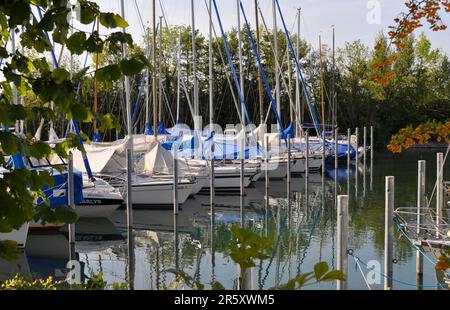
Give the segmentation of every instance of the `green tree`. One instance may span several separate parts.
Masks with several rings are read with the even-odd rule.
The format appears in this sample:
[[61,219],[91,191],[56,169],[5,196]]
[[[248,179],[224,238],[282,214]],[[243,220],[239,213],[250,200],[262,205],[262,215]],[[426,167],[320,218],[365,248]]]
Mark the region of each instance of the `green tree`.
[[[72,74],[62,67],[54,68],[45,57],[33,58],[18,50],[12,55],[6,48],[6,43],[11,44],[10,33],[14,31],[21,47],[35,55],[39,55],[52,50],[52,44],[45,33],[57,44],[65,45],[72,54],[79,55],[85,52],[93,53],[102,52],[106,43],[110,46],[110,53],[120,54],[122,45],[133,46],[132,37],[119,30],[102,39],[96,31],[90,34],[78,31],[69,36],[70,25],[68,16],[72,8],[68,1],[24,0],[12,0],[0,2],[0,55],[3,59],[4,65],[1,70],[5,79],[0,84],[0,121],[4,128],[13,126],[19,121],[32,122],[43,116],[46,120],[55,120],[57,115],[63,115],[65,119],[73,119],[79,122],[90,122],[93,118],[90,107],[78,101],[75,86],[87,73],[88,69],[84,68]],[[76,218],[72,211],[63,207],[51,210],[46,206],[48,202],[42,190],[44,185],[52,186],[53,181],[48,172],[16,169],[2,175],[0,179],[0,232],[9,232],[14,229],[19,229],[23,223],[33,220],[73,222]],[[0,134],[0,164],[5,164],[5,158],[18,153],[37,158],[47,157],[56,152],[61,156],[67,156],[66,152],[68,147],[81,147],[76,137],[69,137],[68,141],[58,145],[53,149],[41,141],[34,141],[31,134],[19,135],[3,130]],[[143,55],[134,55],[128,58],[100,68],[95,74],[96,78],[105,85],[118,80],[125,75],[132,76],[139,73],[149,63]],[[103,26],[111,29],[125,28],[129,25],[118,14],[101,12],[96,3],[84,0],[78,0],[77,5],[80,9],[80,21],[84,24],[91,24],[97,17]],[[23,95],[33,99],[24,106],[13,104],[11,88],[13,83]],[[36,200],[43,197],[44,203],[36,209]],[[44,13],[41,19],[33,14],[37,9]],[[51,101],[54,105],[54,111],[48,108]]]

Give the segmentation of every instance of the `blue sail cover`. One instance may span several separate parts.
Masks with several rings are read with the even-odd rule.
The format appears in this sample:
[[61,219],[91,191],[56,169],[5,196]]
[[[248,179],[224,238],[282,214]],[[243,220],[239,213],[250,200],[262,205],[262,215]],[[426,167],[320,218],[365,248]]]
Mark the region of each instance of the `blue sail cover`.
[[288,134],[291,138],[295,137],[295,127],[293,123],[290,123],[290,124],[284,131],[282,136],[287,138]]
[[145,127],[144,134],[147,135],[154,135],[154,133],[153,129],[148,122],[147,124],[146,122]]
[[170,131],[169,133],[165,128],[164,124],[161,122],[159,122],[158,125],[158,135],[170,135]]
[[[234,160],[242,158],[241,144],[229,142],[222,141],[218,141],[214,140],[214,160]],[[208,139],[203,142],[201,147],[198,151],[199,158],[208,160],[212,158],[211,149],[213,139]],[[254,158],[262,154],[261,149],[256,146],[252,147],[246,146],[244,151],[245,155],[245,159]],[[194,147],[190,148],[183,148],[179,154],[180,157],[191,158],[196,158],[196,151]]]
[[[166,129],[163,123],[161,122],[158,123],[158,127],[157,134],[160,135],[169,135],[172,134],[168,131]],[[153,135],[154,133],[154,131],[152,127],[149,123],[146,123],[144,133],[146,135]]]
[[93,142],[102,142],[102,139],[99,134],[95,133],[94,132],[92,139]]
[[162,142],[161,141],[161,146],[165,149],[169,151],[173,150],[173,145],[177,145],[178,150],[180,155],[181,150],[182,151],[183,151],[191,149],[195,149],[195,146],[198,145],[198,138],[192,133],[193,134],[184,135],[180,137],[170,136],[170,140]]
[[[54,172],[52,176],[54,180],[54,185],[50,188],[46,185],[41,189],[45,192],[44,193],[50,202],[50,207],[53,208],[60,206],[68,205],[68,186],[67,182],[68,178],[68,173]],[[79,204],[83,202],[83,183],[82,174],[79,172],[75,172],[73,177],[74,181],[74,203]],[[38,205],[43,203],[42,199],[38,199]]]

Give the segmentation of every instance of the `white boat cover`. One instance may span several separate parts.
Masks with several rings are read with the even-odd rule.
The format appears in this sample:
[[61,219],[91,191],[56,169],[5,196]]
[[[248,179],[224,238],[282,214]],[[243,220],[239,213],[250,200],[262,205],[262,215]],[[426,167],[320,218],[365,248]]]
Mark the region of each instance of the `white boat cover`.
[[[173,174],[173,157],[171,153],[163,148],[159,142],[155,140],[153,136],[145,135],[133,135],[133,145],[135,165],[135,174],[148,174],[152,175],[159,174]],[[125,171],[126,167],[126,148],[128,139],[122,139],[113,142],[105,143],[85,143],[84,145],[91,169],[94,174],[107,174]],[[86,171],[82,155],[79,150],[73,150],[74,168],[85,173]],[[185,171],[189,170],[187,165],[179,159],[178,164],[180,171]]]
[[[128,138],[127,137],[113,142],[85,143],[84,145],[91,169],[94,174],[104,174],[124,171],[126,167],[126,150]],[[149,152],[156,143],[154,136],[144,135],[133,135],[133,145],[134,155],[141,155]],[[74,168],[82,172],[86,172],[86,171],[81,151],[77,150],[73,150]]]
[[[151,150],[141,157],[137,162],[135,169],[136,173],[151,174],[151,175],[160,174],[173,174],[174,170],[173,167],[173,163],[174,159],[172,153],[163,148],[159,142],[153,142],[151,145]],[[178,160],[178,167],[179,171],[186,171],[188,168],[184,161]]]

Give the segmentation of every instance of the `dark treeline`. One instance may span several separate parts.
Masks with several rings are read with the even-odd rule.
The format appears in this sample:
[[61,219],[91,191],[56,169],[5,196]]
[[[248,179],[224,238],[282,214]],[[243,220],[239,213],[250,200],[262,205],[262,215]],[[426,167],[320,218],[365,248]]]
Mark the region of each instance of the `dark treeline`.
[[[407,38],[402,49],[393,48],[384,34],[380,33],[374,40],[374,46],[370,47],[357,40],[337,49],[335,54],[336,62],[335,77],[338,125],[345,133],[347,128],[375,125],[377,142],[386,142],[394,131],[411,124],[415,125],[428,119],[447,120],[450,114],[450,61],[444,51],[433,49],[429,40],[423,35]],[[162,96],[161,119],[167,127],[171,127],[176,116],[177,96],[177,50],[179,41],[181,60],[181,77],[186,86],[191,102],[193,102],[192,53],[191,27],[180,26],[169,29],[165,28],[158,35],[158,61],[161,73]],[[238,97],[230,71],[222,38],[220,36],[214,43],[213,55],[214,63],[214,121],[222,126],[238,123],[238,116],[231,91],[226,78],[227,73],[230,77],[234,94]],[[279,49],[279,62],[281,66],[281,117],[285,127],[291,122],[289,92],[295,105],[296,66],[293,58],[287,52],[287,39],[281,30],[278,35]],[[260,124],[260,115],[258,85],[258,67],[245,27],[242,31],[243,47],[243,63],[245,82],[245,98],[250,117],[255,124]],[[321,119],[320,74],[319,51],[306,41],[300,40],[300,65],[314,103],[317,116]],[[208,58],[209,42],[199,31],[196,37],[200,110],[205,125],[208,121],[209,109]],[[120,119],[123,129],[125,122],[125,105],[122,92],[123,86],[119,83],[108,87],[100,85],[99,101],[100,113],[108,111]],[[267,32],[261,26],[261,57],[272,91],[275,87],[273,43],[273,32]],[[331,106],[332,54],[330,46],[323,47],[325,92],[325,115],[327,122],[331,122]],[[184,89],[180,86],[180,122],[193,125]],[[234,29],[227,33],[228,42],[236,69],[238,70],[238,31]],[[92,107],[94,87],[92,78],[86,78],[83,83],[81,99]],[[145,121],[144,96],[142,96],[137,114],[136,132],[143,132]],[[132,78],[132,100],[134,108],[142,76]],[[301,103],[304,122],[312,122],[307,109],[305,96],[302,91]],[[100,67],[112,61],[106,48],[100,59]],[[271,103],[264,88],[264,117]],[[148,54],[145,39],[136,49]],[[83,129],[90,136],[92,124],[84,124]],[[270,112],[268,123],[276,123],[274,113]],[[297,38],[294,34],[291,38],[295,48]],[[115,134],[109,134],[107,138],[115,139]],[[225,61],[223,65],[221,53]]]

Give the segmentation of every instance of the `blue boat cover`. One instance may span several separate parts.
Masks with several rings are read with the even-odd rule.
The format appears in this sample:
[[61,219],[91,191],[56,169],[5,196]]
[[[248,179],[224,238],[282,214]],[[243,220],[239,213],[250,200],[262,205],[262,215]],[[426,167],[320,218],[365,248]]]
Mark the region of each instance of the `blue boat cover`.
[[[53,208],[60,206],[68,205],[68,186],[67,181],[68,177],[68,173],[54,172],[52,176],[54,180],[54,185],[50,188],[46,185],[41,189],[45,192],[44,193],[50,202],[50,207]],[[83,199],[83,183],[82,174],[79,172],[74,172],[74,203],[78,204],[82,203]],[[42,203],[42,199],[38,199],[38,205]]]
[[94,133],[92,139],[93,142],[102,142],[102,139],[98,133]]
[[295,137],[295,127],[293,123],[291,122],[289,126],[285,129],[283,133],[283,137],[288,137],[288,134],[291,138]]

